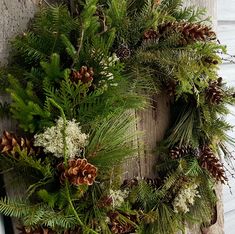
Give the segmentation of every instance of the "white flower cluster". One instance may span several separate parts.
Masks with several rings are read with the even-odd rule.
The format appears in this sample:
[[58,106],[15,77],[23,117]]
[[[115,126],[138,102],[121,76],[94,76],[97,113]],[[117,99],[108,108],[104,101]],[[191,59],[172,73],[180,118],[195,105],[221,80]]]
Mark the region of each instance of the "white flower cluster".
[[[35,135],[35,143],[34,141],[35,146],[39,146],[44,147],[44,152],[47,153],[52,153],[57,157],[63,157],[64,151],[63,131],[64,127],[64,122],[61,116],[57,121],[56,125],[46,129],[44,133]],[[78,123],[74,120],[70,121],[66,120],[65,134],[66,146],[67,146],[66,151],[69,158],[73,158],[75,156],[80,156],[81,150],[88,144],[87,140],[89,136],[86,134],[81,132],[81,128]]]
[[102,84],[104,85],[108,80],[109,85],[112,86],[117,86],[118,84],[114,82],[113,83],[114,77],[113,73],[112,73],[108,71],[109,67],[114,66],[117,61],[118,63],[119,59],[115,53],[114,52],[112,56],[107,59],[109,60],[102,60],[99,64],[103,66],[103,71],[99,73],[101,74],[101,75],[106,77],[106,80],[101,80],[100,82],[101,86]]
[[177,213],[181,212],[186,213],[189,211],[189,206],[193,205],[196,197],[200,197],[199,193],[197,189],[198,185],[194,183],[192,183],[182,188],[179,192],[177,196],[174,200],[173,202],[174,212]]
[[127,190],[121,191],[123,190],[114,190],[110,189],[110,195],[109,195],[112,199],[112,203],[113,207],[119,207],[123,204],[124,200],[128,197],[129,191]]

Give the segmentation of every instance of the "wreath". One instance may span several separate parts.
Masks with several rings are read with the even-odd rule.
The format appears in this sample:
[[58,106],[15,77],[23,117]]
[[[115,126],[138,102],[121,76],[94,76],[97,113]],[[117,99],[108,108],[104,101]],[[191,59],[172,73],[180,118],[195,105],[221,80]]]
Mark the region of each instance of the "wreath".
[[[214,208],[217,200],[214,191],[215,183],[227,183],[226,171],[220,157],[230,160],[232,155],[227,146],[234,141],[225,133],[233,127],[224,118],[229,112],[228,105],[234,105],[234,89],[228,88],[217,72],[222,61],[221,54],[226,53],[226,48],[219,43],[204,10],[183,6],[183,1],[177,0],[147,1],[111,0],[107,1],[87,0],[72,5],[42,6],[27,30],[12,41],[12,60],[8,67],[1,68],[2,89],[11,95],[11,104],[1,104],[1,115],[6,114],[17,121],[19,129],[16,133],[5,130],[0,140],[0,160],[1,170],[26,185],[25,193],[20,197],[8,197],[0,199],[0,212],[5,215],[19,219],[21,224],[20,233],[24,234],[49,233],[128,233],[171,234],[184,229],[186,224],[209,225],[214,214]],[[134,110],[142,110],[151,105],[152,97],[157,94],[164,94],[169,97],[171,114],[170,125],[163,140],[156,143],[156,155],[158,161],[154,168],[156,178],[129,178],[124,180],[122,174],[123,164],[128,158],[133,158],[139,149],[134,142],[139,133],[135,132],[136,120]]]

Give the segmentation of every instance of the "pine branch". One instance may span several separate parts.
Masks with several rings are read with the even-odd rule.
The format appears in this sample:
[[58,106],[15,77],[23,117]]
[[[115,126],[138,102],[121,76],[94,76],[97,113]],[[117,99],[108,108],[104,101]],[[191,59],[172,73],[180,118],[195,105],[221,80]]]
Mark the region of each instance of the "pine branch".
[[89,160],[100,168],[107,169],[119,163],[127,157],[133,156],[136,149],[133,147],[132,142],[137,134],[132,131],[135,125],[135,121],[132,117],[127,114],[122,114],[118,115],[111,115],[93,131],[92,131],[89,145],[87,147],[87,157]]

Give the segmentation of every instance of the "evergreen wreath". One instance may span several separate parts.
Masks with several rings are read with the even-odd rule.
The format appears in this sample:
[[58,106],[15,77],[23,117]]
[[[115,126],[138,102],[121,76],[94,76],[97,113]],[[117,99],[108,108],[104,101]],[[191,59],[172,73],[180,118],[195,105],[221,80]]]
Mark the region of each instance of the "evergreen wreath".
[[[42,8],[33,21],[28,31],[18,36],[13,40],[14,58],[9,66],[1,69],[1,80],[12,99],[10,106],[1,104],[1,110],[10,109],[11,117],[17,121],[21,130],[21,136],[4,130],[0,143],[0,165],[3,172],[14,173],[14,177],[28,185],[23,199],[7,197],[0,200],[0,212],[5,215],[17,218],[21,221],[20,234],[47,233],[107,233],[171,234],[184,229],[186,223],[208,225],[212,219],[216,198],[213,188],[217,182],[227,183],[226,170],[217,155],[229,160],[232,156],[228,149],[228,144],[234,141],[227,136],[226,131],[232,128],[223,117],[229,113],[228,105],[234,105],[234,90],[227,87],[223,80],[217,73],[221,60],[220,53],[226,53],[225,47],[219,44],[203,10],[190,7],[185,8],[181,0],[148,0],[144,1],[132,0],[86,0],[72,5],[47,6]],[[157,143],[160,157],[156,166],[156,178],[132,178],[122,181],[121,174],[122,164],[128,157],[132,157],[138,149],[134,147],[133,140],[136,135],[132,130],[136,123],[135,117],[130,114],[130,110],[147,107],[151,96],[156,93],[167,93],[171,98],[171,124],[163,141]]]

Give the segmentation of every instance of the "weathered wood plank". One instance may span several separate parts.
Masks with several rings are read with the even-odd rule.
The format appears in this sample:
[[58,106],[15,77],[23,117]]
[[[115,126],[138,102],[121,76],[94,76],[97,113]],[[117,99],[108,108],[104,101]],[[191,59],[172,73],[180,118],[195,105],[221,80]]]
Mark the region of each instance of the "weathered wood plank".
[[[38,0],[0,0],[0,31],[1,29],[0,36],[0,66],[6,65],[9,60],[10,56],[10,40],[19,33],[23,33],[26,28],[29,21],[34,15],[38,5]],[[17,196],[21,197],[24,196],[25,190],[25,186],[21,184],[17,187],[12,185],[11,181],[12,181],[13,176],[10,172],[4,175],[4,179],[7,193],[8,197]],[[14,123],[8,119],[1,119],[0,124],[0,133],[4,130],[15,131],[16,127],[15,123]],[[9,97],[4,94],[0,94],[0,100],[1,102],[9,100]],[[14,221],[14,233],[18,233],[16,228],[18,223]]]

